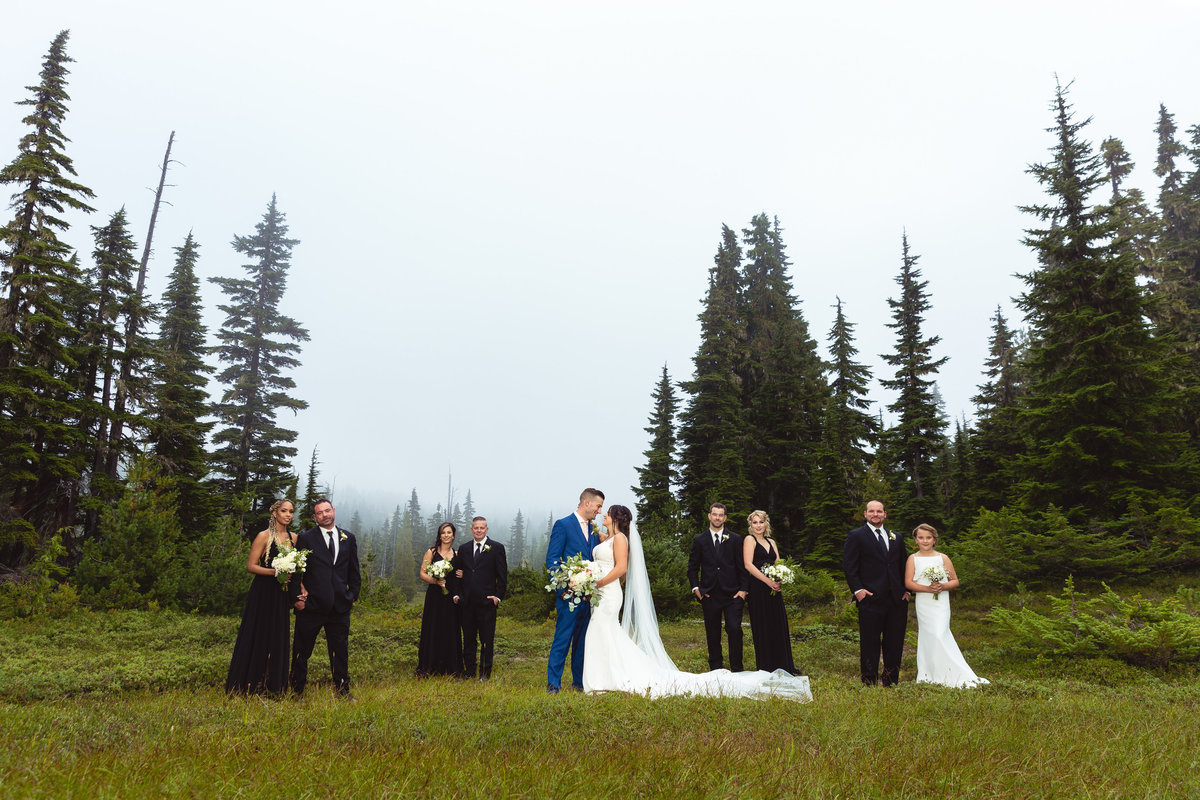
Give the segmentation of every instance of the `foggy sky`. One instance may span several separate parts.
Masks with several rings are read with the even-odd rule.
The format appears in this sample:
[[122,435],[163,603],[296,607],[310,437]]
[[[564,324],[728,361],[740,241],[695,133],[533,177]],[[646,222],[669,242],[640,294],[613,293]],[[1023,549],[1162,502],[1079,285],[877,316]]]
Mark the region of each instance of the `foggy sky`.
[[[366,493],[388,509],[417,489],[427,513],[445,496],[447,470],[500,534],[519,506],[537,530],[548,513],[566,514],[585,485],[603,488],[611,501],[631,505],[654,385],[664,362],[675,380],[689,379],[706,279],[724,222],[739,231],[760,211],[780,218],[803,313],[823,351],[838,296],[856,329],[860,359],[888,378],[880,355],[893,347],[887,297],[898,297],[901,235],[906,230],[932,300],[926,330],[942,337],[940,387],[951,419],[970,414],[996,305],[1019,327],[1012,299],[1036,261],[1020,239],[1033,220],[1017,208],[1044,199],[1026,165],[1047,160],[1055,79],[1073,83],[1070,97],[1092,143],[1118,135],[1138,164],[1132,182],[1153,198],[1157,108],[1166,103],[1181,132],[1200,121],[1196,3],[1176,1],[963,3],[629,2],[386,3],[212,2],[185,9],[169,3],[67,1],[7,9],[0,43],[0,160],[15,157],[26,97],[54,34],[71,29],[70,111],[64,126],[80,182],[96,191],[96,214],[77,220],[65,239],[89,257],[91,230],[124,205],[141,248],[166,137],[176,130],[175,163],[155,239],[148,286],[157,298],[188,230],[200,244],[199,275],[241,277],[242,258],[228,246],[234,236],[251,234],[274,192],[297,244],[283,310],[309,328],[295,380],[310,409],[280,422],[300,432],[297,471],[319,447],[322,476],[347,498]],[[219,323],[220,291],[204,282],[210,334]]]

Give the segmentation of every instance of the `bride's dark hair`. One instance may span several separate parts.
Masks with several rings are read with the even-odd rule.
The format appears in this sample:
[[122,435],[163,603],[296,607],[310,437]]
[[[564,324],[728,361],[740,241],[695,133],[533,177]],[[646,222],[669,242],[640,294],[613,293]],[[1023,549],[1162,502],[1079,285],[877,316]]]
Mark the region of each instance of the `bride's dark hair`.
[[633,517],[632,513],[627,507],[620,505],[613,505],[608,509],[608,513],[616,530],[612,533],[620,532],[628,535]]

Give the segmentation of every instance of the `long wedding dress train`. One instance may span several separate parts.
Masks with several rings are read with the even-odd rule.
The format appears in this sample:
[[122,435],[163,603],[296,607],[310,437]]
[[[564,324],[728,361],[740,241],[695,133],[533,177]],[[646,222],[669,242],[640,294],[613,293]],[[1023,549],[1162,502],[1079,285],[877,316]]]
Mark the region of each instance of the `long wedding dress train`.
[[[677,695],[726,696],[763,698],[773,696],[804,702],[812,700],[807,676],[793,676],[784,670],[740,672],[736,673],[723,669],[697,674],[678,670],[665,652],[659,634],[641,547],[636,529],[631,526],[629,564],[626,580],[628,591],[623,594],[620,581],[613,581],[601,589],[599,603],[593,610],[585,638],[583,684],[586,692],[620,691],[658,697]],[[605,574],[615,566],[612,538],[594,548],[593,558]],[[624,605],[624,620],[617,618]]]

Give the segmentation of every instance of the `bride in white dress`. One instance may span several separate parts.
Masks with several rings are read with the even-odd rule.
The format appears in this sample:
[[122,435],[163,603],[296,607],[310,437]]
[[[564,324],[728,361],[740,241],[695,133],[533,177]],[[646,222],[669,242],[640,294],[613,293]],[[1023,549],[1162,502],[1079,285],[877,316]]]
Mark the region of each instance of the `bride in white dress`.
[[[628,508],[613,504],[605,515],[606,538],[593,550],[593,560],[602,576],[598,582],[600,601],[593,611],[585,638],[583,684],[585,692],[618,691],[642,694],[652,697],[685,695],[764,697],[777,696],[799,701],[811,701],[808,677],[792,675],[783,670],[734,673],[724,669],[698,674],[678,670],[665,651],[660,637],[641,543]],[[622,592],[621,577],[626,579],[626,592]]]
[[[989,683],[986,679],[978,678],[965,660],[950,630],[950,598],[948,590],[958,588],[959,582],[950,558],[934,550],[938,531],[928,524],[921,524],[913,532],[919,551],[909,556],[906,566],[905,585],[915,595],[918,626],[917,661],[917,682],[927,682],[953,687],[968,687]],[[945,574],[945,580],[934,580],[926,574],[927,569],[941,567]]]

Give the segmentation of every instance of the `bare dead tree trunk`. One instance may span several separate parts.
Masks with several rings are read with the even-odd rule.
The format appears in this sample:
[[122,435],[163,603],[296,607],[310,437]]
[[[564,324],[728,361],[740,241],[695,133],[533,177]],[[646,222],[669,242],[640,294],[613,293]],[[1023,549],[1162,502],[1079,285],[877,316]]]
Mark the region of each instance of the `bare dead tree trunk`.
[[162,200],[174,136],[173,130],[170,134],[163,161],[140,265],[137,283],[134,296],[135,306],[127,318],[125,333],[125,348],[117,387],[110,433],[108,438],[109,446],[107,472],[112,479],[117,479],[121,441],[123,433],[125,408],[127,403],[133,360],[133,344],[142,323],[141,302],[144,295],[146,276],[156,222]]

